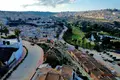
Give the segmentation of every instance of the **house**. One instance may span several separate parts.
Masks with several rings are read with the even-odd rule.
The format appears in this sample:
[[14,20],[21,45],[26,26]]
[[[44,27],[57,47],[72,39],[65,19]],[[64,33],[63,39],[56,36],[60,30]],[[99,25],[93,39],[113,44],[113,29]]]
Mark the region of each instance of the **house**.
[[60,66],[56,66],[56,68],[55,69],[51,68],[51,66],[47,64],[42,64],[44,65],[40,65],[40,68],[39,66],[35,74],[31,80],[83,80],[77,76],[77,75],[70,66],[66,65]]
[[[14,39],[1,39],[0,42],[0,46],[1,52],[2,52],[4,53],[0,53],[0,55],[4,56],[3,58],[7,55],[7,57],[9,54],[9,57],[8,56],[7,61],[6,64],[10,64],[14,59],[18,60],[21,56],[23,52],[23,48],[22,41],[21,39],[19,43],[18,41],[15,37]],[[9,41],[9,45],[8,43]],[[5,53],[6,53],[6,54],[5,54]],[[4,54],[4,55],[3,55],[3,54]]]
[[91,56],[87,54],[83,54],[82,52],[74,50],[75,51],[72,51],[77,58],[78,58],[80,66],[88,73],[93,80],[116,80],[116,75],[112,73],[111,72],[110,70],[103,65],[101,64],[92,57]]
[[47,64],[42,64],[44,65],[40,65],[40,66],[37,70],[33,78],[31,79],[34,80],[64,80],[62,76],[59,74],[61,73],[59,73],[55,70],[52,68],[50,68],[52,67]]
[[6,39],[0,38],[0,64],[1,62],[0,69],[0,76],[1,76],[7,72],[15,63],[16,62],[19,60],[22,55],[23,51],[22,39],[21,41],[21,38],[19,43],[18,40],[16,38],[12,39]]

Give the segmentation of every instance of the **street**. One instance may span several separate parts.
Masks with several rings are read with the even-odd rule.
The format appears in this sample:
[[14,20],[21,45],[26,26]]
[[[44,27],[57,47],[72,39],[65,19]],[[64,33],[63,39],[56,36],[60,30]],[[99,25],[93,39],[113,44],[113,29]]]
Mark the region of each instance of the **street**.
[[65,39],[63,39],[64,33],[69,29],[65,26],[64,25],[64,29],[59,36],[59,41],[63,43],[66,43],[66,46],[71,47],[75,48],[74,47],[74,46],[70,44],[63,40]]
[[43,56],[44,52],[43,51],[41,47],[40,49],[40,47],[36,45],[32,46],[29,42],[25,41],[23,41],[23,45],[26,46],[27,50],[28,48],[28,54],[24,61],[23,60],[23,64],[22,62],[18,67],[11,75],[8,79],[9,80],[30,80],[30,79],[33,75],[36,69],[39,65],[43,63]]

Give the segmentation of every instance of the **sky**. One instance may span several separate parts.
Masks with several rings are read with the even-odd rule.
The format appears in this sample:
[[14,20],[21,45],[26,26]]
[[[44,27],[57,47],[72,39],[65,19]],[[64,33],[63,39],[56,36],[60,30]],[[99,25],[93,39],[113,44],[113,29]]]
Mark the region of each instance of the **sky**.
[[115,8],[120,9],[120,0],[0,0],[0,10],[5,11],[45,11],[54,12],[73,11],[82,11],[93,10],[97,10],[110,8],[113,9]]

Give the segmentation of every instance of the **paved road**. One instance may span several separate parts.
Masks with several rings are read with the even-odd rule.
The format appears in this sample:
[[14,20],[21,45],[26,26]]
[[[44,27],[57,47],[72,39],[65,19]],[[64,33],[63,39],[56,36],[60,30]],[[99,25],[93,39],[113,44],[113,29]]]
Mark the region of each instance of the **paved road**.
[[26,58],[23,62],[23,64],[22,62],[19,66],[12,74],[8,79],[9,80],[30,80],[30,79],[34,73],[34,72],[39,65],[42,64],[43,60],[43,52],[42,48],[41,48],[38,46],[37,45],[31,46],[29,42],[25,41],[23,41],[23,45],[25,45],[26,46],[28,50],[28,54]]
[[62,39],[64,34],[64,33],[69,29],[65,26],[64,25],[64,30],[62,30],[61,34],[59,36],[59,40],[64,40]]
[[59,41],[63,42],[61,43],[66,43],[66,46],[71,47],[75,48],[74,47],[74,46],[70,44],[63,40],[65,39],[63,39],[64,33],[69,29],[65,26],[64,25],[64,29],[59,36]]

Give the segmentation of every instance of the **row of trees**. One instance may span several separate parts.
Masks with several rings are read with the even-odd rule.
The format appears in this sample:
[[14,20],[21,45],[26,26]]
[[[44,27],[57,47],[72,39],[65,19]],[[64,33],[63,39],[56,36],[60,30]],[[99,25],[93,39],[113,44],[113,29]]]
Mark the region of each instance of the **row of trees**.
[[[6,36],[10,33],[9,32],[8,28],[4,26],[4,25],[0,23],[0,28],[1,26],[0,31],[0,35],[4,35],[2,34],[4,33],[6,37],[8,37]],[[16,38],[17,36],[18,41],[20,41],[19,38],[19,36],[21,32],[19,29],[15,29],[14,31]]]
[[94,48],[94,45],[91,44],[93,43],[89,41],[88,43],[84,37],[82,40],[73,39],[72,42],[75,44],[73,45],[77,45],[83,48],[92,49]]

